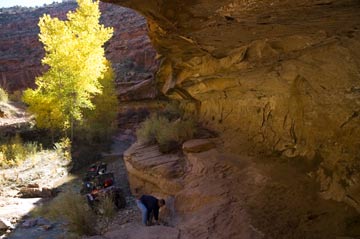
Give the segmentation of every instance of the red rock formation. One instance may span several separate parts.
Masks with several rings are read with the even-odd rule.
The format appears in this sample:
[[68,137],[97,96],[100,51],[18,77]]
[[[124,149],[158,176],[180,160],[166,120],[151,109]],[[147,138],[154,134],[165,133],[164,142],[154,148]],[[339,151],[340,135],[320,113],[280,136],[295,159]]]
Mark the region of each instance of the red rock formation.
[[320,183],[322,195],[326,198],[346,202],[360,210],[360,166],[359,162],[360,146],[360,5],[359,0],[272,0],[260,1],[238,0],[163,1],[153,0],[103,0],[132,8],[142,13],[149,22],[149,34],[152,41],[162,59],[160,68],[157,74],[157,84],[164,94],[176,99],[183,99],[188,111],[193,111],[204,125],[222,136],[226,150],[238,154],[246,154],[252,151],[256,153],[275,154],[290,160],[301,158]]
[[[171,238],[173,234],[182,239],[257,239],[274,238],[278,239],[325,238],[335,238],[334,235],[350,235],[355,234],[359,224],[351,224],[344,223],[359,214],[354,210],[350,210],[342,204],[322,199],[316,190],[316,184],[307,176],[297,171],[295,167],[280,162],[273,164],[255,161],[253,157],[243,156],[220,152],[217,143],[218,139],[213,138],[208,140],[200,139],[188,141],[183,144],[183,154],[161,154],[156,146],[148,146],[137,143],[132,145],[124,154],[124,160],[128,173],[130,186],[134,194],[150,194],[166,199],[167,210],[161,210],[159,218],[166,221],[173,231],[165,231],[157,238]],[[153,231],[137,227],[130,223],[123,226],[115,226],[106,234],[106,238],[116,239],[121,238],[143,238],[150,239]]]
[[[76,2],[64,2],[66,3],[48,5],[37,9],[31,8],[21,8],[15,7],[7,9],[1,9],[0,20],[0,86],[5,88],[11,91],[24,89],[33,86],[35,77],[40,75],[47,67],[41,65],[41,59],[44,54],[43,46],[38,39],[39,29],[37,25],[40,17],[45,13],[55,17],[65,19],[67,11],[76,9]],[[111,4],[101,3],[101,8],[102,14],[101,21],[104,25],[114,27],[114,34],[112,38],[106,45],[106,56],[112,63],[117,75],[116,82],[125,81],[142,81],[146,79],[152,79],[155,71],[157,67],[157,63],[155,59],[156,53],[148,39],[146,23],[143,17],[132,10]]]

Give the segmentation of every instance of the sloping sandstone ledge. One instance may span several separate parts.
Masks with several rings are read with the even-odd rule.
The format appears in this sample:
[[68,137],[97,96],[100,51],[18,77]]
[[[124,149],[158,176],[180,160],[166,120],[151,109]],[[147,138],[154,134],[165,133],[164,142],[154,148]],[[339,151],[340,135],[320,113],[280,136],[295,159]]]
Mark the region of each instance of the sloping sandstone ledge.
[[310,239],[335,238],[346,235],[351,236],[360,231],[356,231],[360,225],[349,226],[346,222],[356,217],[357,213],[344,204],[326,201],[319,197],[316,186],[310,177],[305,176],[287,164],[282,163],[274,164],[254,163],[257,159],[231,154],[222,153],[208,140],[195,140],[184,143],[184,148],[187,152],[196,151],[195,153],[173,154],[161,154],[156,146],[147,146],[136,143],[123,155],[128,172],[131,189],[136,194],[151,194],[167,198],[169,208],[160,213],[175,230],[177,238],[192,239],[200,239],[204,238],[217,239],[221,238],[228,239],[255,239],[259,238],[296,239],[305,238]]
[[174,195],[183,188],[183,184],[179,178],[184,172],[183,166],[184,158],[178,155],[164,155],[161,153],[156,145],[150,146],[143,145],[137,142],[130,147],[124,154],[124,159],[128,174],[132,192],[135,195],[146,192],[157,193],[168,195]]

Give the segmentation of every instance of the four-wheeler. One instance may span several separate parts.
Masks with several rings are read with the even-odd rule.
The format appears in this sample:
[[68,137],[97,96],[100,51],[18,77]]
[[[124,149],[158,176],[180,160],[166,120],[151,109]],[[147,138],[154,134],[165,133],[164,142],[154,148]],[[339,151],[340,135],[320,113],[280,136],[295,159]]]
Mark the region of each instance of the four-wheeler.
[[115,205],[119,209],[125,207],[126,201],[124,195],[122,191],[119,187],[115,186],[115,181],[113,173],[106,173],[107,165],[104,163],[99,163],[90,166],[87,172],[85,177],[83,179],[83,188],[81,189],[81,193],[86,195],[87,202],[92,209],[96,210],[98,205],[104,198],[109,197],[112,199]]

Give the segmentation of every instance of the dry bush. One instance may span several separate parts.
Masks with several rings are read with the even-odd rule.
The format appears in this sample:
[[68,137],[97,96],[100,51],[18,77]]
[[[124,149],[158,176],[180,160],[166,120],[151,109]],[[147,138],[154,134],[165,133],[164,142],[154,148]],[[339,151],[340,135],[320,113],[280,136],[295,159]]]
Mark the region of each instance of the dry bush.
[[5,104],[8,100],[8,95],[6,91],[4,89],[0,88],[0,102],[5,102]]
[[179,118],[183,118],[185,111],[180,107],[180,103],[176,101],[173,101],[171,102],[165,106],[164,110],[161,111],[157,114],[164,116],[171,121]]
[[193,138],[197,130],[196,125],[194,121],[190,119],[186,119],[181,116],[182,111],[178,109],[173,105],[168,106],[165,110],[153,115],[142,123],[138,129],[136,133],[138,138],[140,142],[147,143],[158,143],[160,147],[160,151],[166,153],[176,149],[185,141],[189,139]]
[[100,214],[98,222],[99,222],[99,233],[102,234],[106,231],[110,224],[112,220],[116,215],[117,211],[113,198],[110,196],[105,196],[100,202],[98,206],[97,205],[97,209]]
[[68,224],[70,231],[80,235],[96,235],[96,222],[97,222],[95,213],[91,210],[87,203],[85,198],[77,193],[72,192],[69,192],[61,194],[48,204],[43,206],[32,213],[35,215],[39,215],[48,218],[52,220],[65,220]]
[[42,146],[35,142],[33,142],[23,143],[23,142],[21,138],[18,134],[8,142],[4,143],[5,144],[0,145],[0,167],[10,167],[18,165],[30,156],[31,156],[42,150]]
[[100,213],[103,217],[109,218],[113,218],[116,214],[116,206],[115,206],[113,198],[110,196],[105,196],[100,202],[98,206],[98,209]]
[[54,143],[54,149],[58,155],[59,156],[64,158],[68,160],[71,160],[71,143],[70,139],[65,137],[59,140],[61,141]]
[[14,91],[13,93],[9,95],[9,99],[13,102],[22,102],[22,95],[23,97],[22,93],[23,95],[22,91]]
[[41,216],[53,220],[65,220],[68,224],[70,232],[80,235],[91,235],[102,234],[106,232],[111,222],[117,214],[117,209],[111,196],[106,196],[100,200],[100,201],[96,206],[95,210],[90,208],[84,196],[82,196],[74,192],[68,192],[61,194],[48,204],[33,210],[32,215],[35,216]]
[[152,115],[152,116],[141,123],[139,128],[137,129],[136,133],[138,140],[144,143],[155,143],[156,141],[155,134],[158,120],[156,115]]

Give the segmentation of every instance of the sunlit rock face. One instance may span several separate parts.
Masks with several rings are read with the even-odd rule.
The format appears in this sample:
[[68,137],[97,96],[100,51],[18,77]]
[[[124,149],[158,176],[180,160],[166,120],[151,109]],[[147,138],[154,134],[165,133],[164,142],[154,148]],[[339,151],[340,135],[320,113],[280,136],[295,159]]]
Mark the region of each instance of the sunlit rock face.
[[234,152],[256,151],[275,153],[290,158],[302,158],[313,172],[311,176],[319,180],[324,197],[346,202],[360,209],[360,193],[360,98],[360,2],[356,0],[269,0],[262,1],[240,0],[200,0],[196,1],[184,0],[163,1],[159,0],[105,0],[132,8],[142,13],[148,21],[149,33],[154,46],[162,57],[160,70],[157,75],[158,88],[171,97],[186,100],[189,110],[193,110],[205,125],[220,132],[225,137],[225,147]]
[[[41,75],[47,68],[41,65],[41,60],[44,55],[43,45],[39,42],[38,37],[39,29],[37,25],[41,16],[45,13],[61,19],[66,19],[66,12],[75,10],[78,5],[73,1],[69,1],[64,3],[48,5],[37,9],[25,8],[0,9],[0,86],[8,90],[12,91],[34,86],[35,77]],[[102,12],[101,23],[114,28],[114,34],[111,40],[105,45],[106,53],[106,57],[111,61],[116,73],[116,81],[119,86],[125,85],[129,82],[139,82],[152,79],[157,68],[156,53],[150,42],[147,33],[147,29],[145,20],[141,15],[130,9],[111,4],[101,3],[100,7]]]

